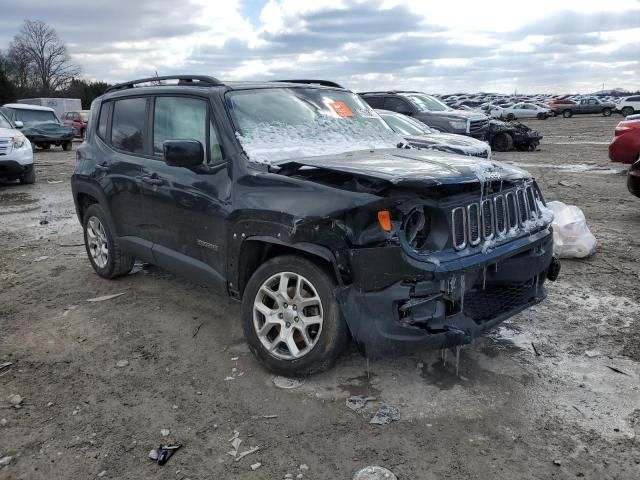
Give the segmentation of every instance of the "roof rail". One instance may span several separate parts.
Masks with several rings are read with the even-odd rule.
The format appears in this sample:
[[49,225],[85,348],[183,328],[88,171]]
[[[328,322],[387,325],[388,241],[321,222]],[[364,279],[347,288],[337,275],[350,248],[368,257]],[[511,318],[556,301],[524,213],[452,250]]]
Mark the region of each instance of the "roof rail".
[[220,86],[224,84],[214,77],[199,75],[171,75],[167,76],[158,76],[139,79],[114,85],[108,88],[105,93],[130,88],[134,88],[136,85],[144,83],[158,82],[166,80],[177,80],[179,81],[178,85],[195,86]]
[[326,80],[312,79],[288,79],[286,80],[273,80],[272,82],[288,83],[305,84],[312,84],[330,87],[340,88],[344,89],[345,87],[335,82]]

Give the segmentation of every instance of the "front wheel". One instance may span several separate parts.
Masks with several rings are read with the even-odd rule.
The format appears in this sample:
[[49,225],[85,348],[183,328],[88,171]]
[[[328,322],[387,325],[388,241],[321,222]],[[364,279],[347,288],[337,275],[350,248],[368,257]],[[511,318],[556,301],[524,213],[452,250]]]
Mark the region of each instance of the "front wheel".
[[502,132],[495,135],[491,142],[491,146],[493,150],[500,152],[504,152],[512,150],[514,146],[514,140],[511,134],[506,132]]
[[602,115],[606,117],[607,117],[611,116],[612,112],[611,108],[604,108],[602,111]]
[[626,117],[626,116],[633,115],[634,113],[634,108],[632,107],[625,107],[621,110],[621,114]]
[[563,116],[564,118],[568,118],[572,117],[573,113],[572,110],[568,110],[568,109],[563,111]]
[[258,268],[249,281],[243,295],[242,316],[244,334],[251,350],[262,364],[274,372],[285,376],[309,374],[324,370],[331,366],[347,345],[349,338],[348,329],[344,320],[341,316],[335,294],[335,284],[330,276],[320,267],[311,261],[298,256],[286,255],[273,258]]
[[20,182],[23,184],[34,184],[36,180],[36,175],[35,168],[36,167],[32,166],[31,169],[20,178]]
[[124,254],[121,250],[119,243],[106,213],[99,204],[93,204],[88,207],[83,217],[83,225],[85,246],[88,256],[93,268],[98,275],[104,278],[110,279],[125,275],[131,271],[135,262],[135,258]]
[[545,120],[547,118],[547,114],[543,112],[539,112],[537,115],[537,119],[540,120]]
[[515,120],[516,117],[515,116],[513,113],[509,113],[506,118],[510,121]]

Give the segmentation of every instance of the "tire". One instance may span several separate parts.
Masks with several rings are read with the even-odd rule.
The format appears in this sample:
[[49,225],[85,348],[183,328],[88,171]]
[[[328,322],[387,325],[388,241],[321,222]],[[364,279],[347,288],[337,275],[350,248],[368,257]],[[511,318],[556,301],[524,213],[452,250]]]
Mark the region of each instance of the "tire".
[[[290,255],[285,255],[271,259],[258,268],[249,281],[243,295],[242,318],[244,334],[250,349],[261,363],[277,374],[288,376],[312,374],[329,368],[347,346],[350,337],[347,326],[341,315],[335,295],[335,282],[322,268],[306,258]],[[304,324],[304,316],[315,319],[316,323]],[[285,287],[278,293],[282,279],[287,279]],[[303,307],[300,298],[306,298],[310,305]],[[274,312],[269,317],[257,308]],[[302,284],[302,296],[297,292]]]
[[37,146],[43,150],[49,150],[51,146],[51,144],[47,143],[41,143],[37,145]]
[[611,108],[607,108],[609,107],[602,109],[602,115],[606,117],[607,117],[611,116],[612,112]]
[[85,139],[86,131],[85,129],[82,129],[80,133],[80,137],[83,141]]
[[71,141],[67,141],[62,143],[62,147],[64,151],[68,151],[72,150],[72,143]]
[[494,151],[504,152],[512,150],[514,146],[514,141],[512,135],[506,132],[500,132],[494,136],[491,142],[491,146]]
[[537,114],[537,119],[540,120],[545,120],[547,118],[547,114],[541,112]]
[[[92,204],[87,209],[83,217],[83,222],[84,240],[86,251],[92,266],[96,273],[103,278],[112,279],[129,273],[133,267],[136,258],[127,255],[123,253],[117,239],[114,234],[114,230],[107,215],[103,209],[99,204]],[[101,245],[105,245],[107,250],[106,257],[103,264],[93,252],[100,249]],[[102,232],[98,227],[98,225],[102,227]]]
[[626,117],[627,116],[635,114],[633,113],[635,112],[633,107],[625,107],[621,110],[621,114]]
[[516,117],[515,116],[513,113],[508,113],[506,117],[508,121],[515,120]]
[[571,110],[568,109],[563,111],[563,117],[566,118],[571,118],[573,114],[572,110]]
[[35,166],[32,166],[31,170],[20,178],[20,183],[23,184],[34,184],[36,180]]

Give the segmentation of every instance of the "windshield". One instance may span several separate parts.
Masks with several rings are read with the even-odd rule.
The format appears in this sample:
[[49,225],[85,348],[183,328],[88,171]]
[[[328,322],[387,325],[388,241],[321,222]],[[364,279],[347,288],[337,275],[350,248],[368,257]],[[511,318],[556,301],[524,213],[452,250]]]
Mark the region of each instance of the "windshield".
[[250,160],[259,163],[271,163],[294,158],[333,154],[359,150],[395,147],[404,140],[393,132],[371,108],[355,94],[346,91],[314,88],[271,88],[267,89],[242,90],[231,92],[227,95],[227,103],[236,126],[236,134]]
[[419,122],[403,115],[383,112],[379,113],[382,118],[395,132],[404,136],[418,136],[430,133],[432,132],[425,126]]
[[411,93],[402,95],[412,101],[417,108],[422,111],[445,111],[450,110],[448,106],[435,98],[428,95],[418,93],[416,94]]
[[13,127],[11,124],[1,112],[0,113],[0,128],[13,129]]
[[14,109],[15,113],[15,119],[23,122],[25,126],[30,125],[35,125],[35,124],[51,122],[58,123],[58,120],[54,112],[45,110],[18,109]]

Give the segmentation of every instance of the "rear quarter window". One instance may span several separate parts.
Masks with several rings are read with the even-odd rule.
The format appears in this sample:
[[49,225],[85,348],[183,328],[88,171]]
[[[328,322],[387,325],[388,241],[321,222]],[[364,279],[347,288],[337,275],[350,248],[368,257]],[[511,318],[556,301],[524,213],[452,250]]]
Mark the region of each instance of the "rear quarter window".
[[97,131],[98,135],[104,140],[108,139],[107,138],[107,125],[109,112],[112,104],[111,102],[106,102],[101,105],[99,116],[98,128]]

